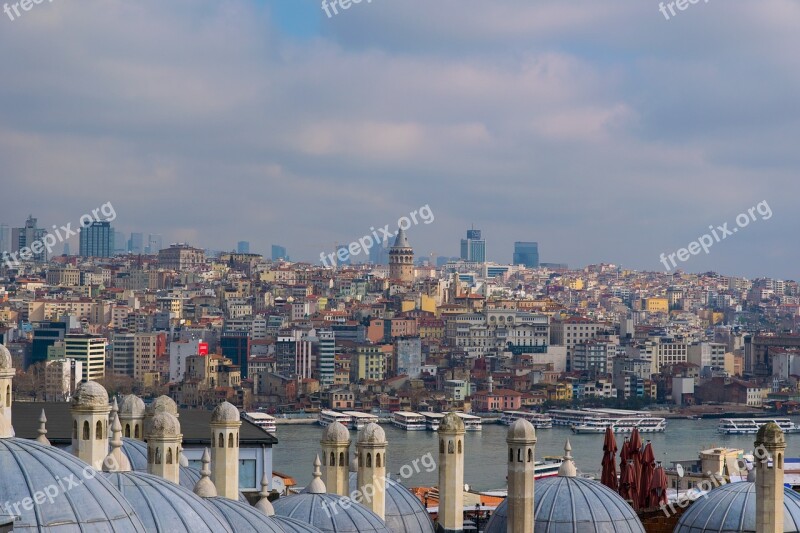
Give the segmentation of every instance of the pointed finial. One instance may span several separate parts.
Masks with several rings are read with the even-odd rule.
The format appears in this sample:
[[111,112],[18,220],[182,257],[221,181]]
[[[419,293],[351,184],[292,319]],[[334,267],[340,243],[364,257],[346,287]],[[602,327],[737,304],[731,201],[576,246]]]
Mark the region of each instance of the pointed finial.
[[321,478],[321,462],[318,454],[315,459],[314,464],[313,476],[314,478],[307,488],[307,493],[314,494],[323,494],[327,492],[326,487],[324,483]]
[[577,477],[577,470],[572,457],[571,452],[572,448],[569,439],[567,439],[564,449],[565,450],[565,454],[563,458],[563,462],[559,469],[558,475],[561,477]]
[[211,473],[210,464],[211,460],[208,448],[206,448],[201,458],[202,466],[200,471],[201,477],[195,485],[193,490],[196,495],[205,498],[216,497],[218,494],[215,486],[210,477]]
[[127,456],[122,450],[123,443],[122,438],[122,427],[119,421],[119,415],[115,413],[111,428],[112,429],[111,444],[111,450],[103,461],[102,470],[105,472],[128,472],[132,470],[130,462]]
[[262,473],[260,498],[254,507],[268,516],[273,516],[275,513],[274,508],[269,499],[269,489],[268,491],[269,482],[266,471]]
[[44,409],[43,409],[40,416],[39,421],[38,437],[36,439],[37,442],[46,446],[50,446],[51,444],[49,440],[46,436],[47,432],[46,425],[47,420]]

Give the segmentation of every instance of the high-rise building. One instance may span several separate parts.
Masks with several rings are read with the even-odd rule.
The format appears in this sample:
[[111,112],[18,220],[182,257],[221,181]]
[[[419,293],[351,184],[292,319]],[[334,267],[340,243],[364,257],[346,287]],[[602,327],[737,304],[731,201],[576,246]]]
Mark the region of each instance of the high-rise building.
[[482,239],[481,230],[469,229],[471,230],[467,230],[467,238],[461,240],[461,259],[465,261],[476,262],[480,263],[485,262],[485,240]]
[[271,249],[271,257],[272,261],[285,260],[289,260],[285,246],[277,245],[272,244]]
[[134,334],[134,378],[138,380],[142,380],[145,374],[157,371],[157,359],[166,355],[166,333],[151,333],[138,333]]
[[515,265],[523,265],[529,268],[539,268],[538,242],[530,242],[518,241],[514,243],[513,263]]
[[141,233],[131,233],[130,238],[128,241],[128,251],[133,254],[140,254],[144,253],[143,234]]
[[[31,250],[32,260],[38,262],[46,262],[48,253],[47,249],[40,245],[35,247],[41,251],[37,253],[30,248],[37,242],[42,242],[45,235],[47,235],[47,231],[42,228],[38,228],[37,219],[30,215],[22,228],[13,228],[11,240],[11,248],[10,252],[19,252],[24,249]],[[26,257],[19,257],[22,259],[29,259]]]
[[[336,265],[351,265],[351,259],[348,247],[347,245],[342,244],[336,246]],[[341,259],[341,255],[345,257],[345,259]],[[343,249],[345,253],[340,254]]]
[[332,387],[334,383],[335,367],[335,334],[332,330],[322,329],[317,332],[317,336],[319,340],[319,350],[317,363],[320,386],[325,389]]
[[11,232],[10,227],[6,224],[0,224],[0,258],[2,258],[3,254],[11,251]]
[[237,246],[237,253],[242,254],[249,254],[250,252],[250,243],[247,241],[238,241]]
[[128,250],[127,249],[127,240],[124,233],[119,231],[114,231],[114,255],[126,254]]
[[135,356],[134,352],[135,336],[133,333],[123,332],[116,332],[112,338],[112,362],[111,366],[113,375],[120,375],[134,377]]
[[110,222],[106,221],[96,221],[80,227],[79,246],[79,255],[82,257],[111,257],[114,252],[114,245],[115,235]]
[[156,255],[163,247],[162,236],[159,234],[149,234],[147,246],[144,253]]
[[383,241],[374,244],[369,251],[369,262],[376,265],[387,265],[389,260],[389,246],[388,239],[384,239]]
[[93,381],[102,379],[105,375],[106,346],[107,342],[106,338],[94,335],[84,334],[67,334],[64,339],[65,349],[65,357],[68,359],[73,359],[82,363],[83,373],[83,379]]

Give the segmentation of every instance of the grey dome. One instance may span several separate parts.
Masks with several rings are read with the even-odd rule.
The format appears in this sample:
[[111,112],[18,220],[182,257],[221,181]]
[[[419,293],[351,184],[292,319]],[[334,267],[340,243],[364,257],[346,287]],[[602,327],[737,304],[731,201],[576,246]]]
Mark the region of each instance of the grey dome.
[[507,434],[507,441],[532,442],[536,442],[536,434],[534,426],[528,421],[522,418],[520,418],[512,423],[509,427]]
[[326,427],[321,442],[346,443],[350,443],[350,434],[348,429],[344,425],[337,421],[335,421]]
[[55,492],[51,504],[50,499],[28,511],[19,504],[19,520],[13,523],[14,531],[27,532],[62,531],[143,533],[147,531],[129,502],[99,473],[75,457],[57,448],[22,439],[10,438],[0,440],[0,502],[11,502],[14,513],[13,503],[32,498],[39,491]]
[[79,384],[72,398],[72,406],[80,408],[83,407],[109,407],[109,398],[106,389],[101,385],[93,381],[89,381]]
[[292,518],[281,516],[272,516],[271,519],[281,525],[285,533],[321,533],[321,530],[307,523]]
[[148,436],[150,439],[158,437],[169,438],[174,438],[180,435],[180,424],[175,416],[167,411],[156,413],[152,419]]
[[[676,533],[729,532],[756,533],[756,488],[754,482],[738,482],[724,485],[710,491],[705,498],[696,500],[681,517],[674,531]],[[800,531],[800,495],[789,488],[784,488],[784,533],[792,533]]]
[[238,408],[226,401],[218,405],[213,411],[211,417],[211,423],[231,423],[240,421],[240,414]]
[[465,427],[461,418],[455,412],[449,412],[441,419],[438,432],[440,433],[444,432],[449,433],[465,433]]
[[271,517],[264,514],[248,504],[221,497],[211,497],[203,500],[216,509],[216,510],[226,521],[235,533],[284,533],[284,529]]
[[195,533],[232,533],[231,529],[217,511],[194,493],[161,477],[139,472],[114,472],[104,474],[111,483],[119,490],[135,509],[137,517],[142,521],[148,532],[165,532],[188,531]]
[[143,418],[145,415],[146,409],[144,401],[136,395],[130,394],[124,396],[121,404],[119,408],[119,416],[122,418]]
[[[642,524],[631,506],[612,490],[596,481],[583,478],[558,476],[537,480],[535,484],[534,527],[535,533],[555,533],[565,531],[578,531],[582,533],[602,532],[607,533],[645,533]],[[504,500],[496,509],[486,528],[484,533],[507,533],[507,500]]]
[[[400,483],[387,477],[385,491],[385,524],[394,533],[434,533],[435,529],[428,513],[421,501],[410,491]],[[350,473],[349,480],[349,488],[351,495],[357,488],[357,473]]]
[[[290,517],[312,525],[325,533],[391,533],[379,516],[365,507],[349,499],[330,494],[312,494],[306,493],[280,498],[272,503],[277,515]],[[342,505],[343,500],[347,508]]]
[[8,349],[2,344],[0,344],[0,370],[7,370],[12,368],[13,364],[12,357]]
[[358,435],[358,444],[387,444],[385,432],[381,426],[373,422],[368,423]]
[[163,395],[156,398],[149,407],[149,413],[152,415],[162,412],[167,412],[176,416],[178,415],[177,405],[173,399],[165,395]]

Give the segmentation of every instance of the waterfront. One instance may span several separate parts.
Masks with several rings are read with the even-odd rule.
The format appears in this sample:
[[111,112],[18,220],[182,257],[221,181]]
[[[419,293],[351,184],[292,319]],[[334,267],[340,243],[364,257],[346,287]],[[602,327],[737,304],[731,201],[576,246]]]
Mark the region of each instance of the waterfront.
[[[644,441],[651,439],[658,460],[667,464],[671,461],[696,459],[701,449],[719,446],[739,448],[749,451],[753,449],[754,435],[730,436],[717,433],[718,419],[689,420],[669,419],[666,432],[641,435]],[[465,436],[465,483],[478,490],[504,488],[506,484],[506,425],[486,424],[481,432],[468,432]],[[277,436],[279,442],[274,448],[274,470],[293,476],[302,487],[311,479],[312,464],[315,454],[319,452],[319,442],[323,429],[318,425],[279,425]],[[575,435],[567,428],[556,427],[537,431],[536,459],[551,455],[563,456],[564,441],[569,437],[578,470],[582,473],[599,475],[601,464],[603,435]],[[404,431],[387,424],[383,424],[389,444],[387,455],[389,471],[395,478],[401,467],[430,452],[438,460],[435,432],[427,431]],[[422,470],[403,482],[410,486],[436,485],[438,473]],[[800,434],[788,434],[786,457],[800,457]],[[352,431],[351,454],[355,449],[356,432]],[[624,437],[617,434],[618,447],[622,445]],[[800,417],[794,416],[792,420],[796,423],[800,422]]]

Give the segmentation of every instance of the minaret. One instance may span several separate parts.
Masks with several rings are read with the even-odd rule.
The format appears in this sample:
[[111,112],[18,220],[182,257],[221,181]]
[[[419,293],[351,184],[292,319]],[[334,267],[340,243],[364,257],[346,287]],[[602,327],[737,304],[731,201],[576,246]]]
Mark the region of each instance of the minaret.
[[385,519],[386,450],[387,444],[384,430],[377,424],[373,422],[366,425],[359,435],[356,447],[358,456],[357,488],[361,495],[360,503],[378,515],[381,519]]
[[322,450],[322,479],[330,493],[345,497],[349,495],[349,450],[351,441],[349,430],[339,422],[335,422],[326,427],[320,442]]
[[123,397],[119,413],[119,417],[123,432],[123,437],[131,438],[139,440],[144,440],[144,422],[146,409],[143,400],[132,394]]
[[103,472],[128,472],[132,470],[130,462],[127,456],[122,450],[123,443],[122,438],[122,428],[117,413],[115,413],[111,426],[112,432],[111,443],[111,450],[103,462]]
[[413,265],[414,253],[410,245],[403,229],[401,227],[398,231],[394,244],[389,251],[390,279],[398,280],[404,283],[412,283],[414,280],[414,269]]
[[174,415],[166,412],[160,412],[153,417],[150,424],[150,431],[147,442],[148,456],[148,473],[164,478],[174,483],[179,484],[181,446],[183,437],[178,420]]
[[463,422],[459,416],[451,411],[443,417],[438,430],[439,444],[439,474],[438,478],[439,498],[438,531],[445,533],[459,533],[463,531],[464,492],[464,461],[463,444],[465,429]]
[[228,402],[223,402],[213,410],[211,420],[211,435],[212,439],[211,458],[212,479],[220,496],[235,500],[239,499],[239,430],[241,425],[240,414],[237,408]]
[[[755,441],[756,495],[756,530],[760,533],[782,533],[784,529],[784,456],[786,445],[783,433],[778,425],[772,421],[760,427]],[[770,458],[772,462],[771,467],[769,463]]]
[[177,418],[179,417],[177,405],[173,399],[166,395],[162,395],[154,400],[147,408],[144,417],[143,439],[147,440],[151,422],[154,416],[159,413],[164,412],[171,414]]
[[103,461],[108,453],[108,418],[110,410],[108,395],[104,387],[94,381],[90,381],[79,384],[72,399],[71,412],[73,420],[72,439],[72,454],[90,465],[98,471],[102,469]]
[[509,426],[506,440],[508,447],[508,472],[507,476],[508,488],[508,508],[507,529],[508,533],[527,532],[534,532],[534,489],[535,445],[537,440],[534,426],[528,420],[519,419]]
[[39,435],[36,439],[37,442],[46,446],[50,446],[51,444],[49,440],[46,436],[47,432],[46,425],[47,420],[46,415],[43,408],[39,420],[40,425],[38,431]]
[[0,344],[0,438],[9,438],[15,436],[12,424],[12,383],[15,372],[13,365],[13,361],[10,353],[4,345]]

